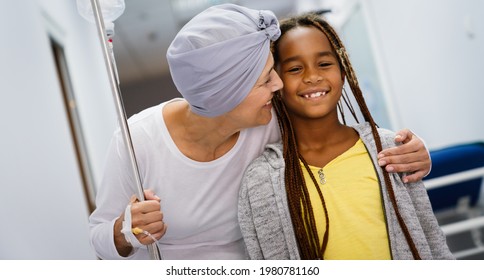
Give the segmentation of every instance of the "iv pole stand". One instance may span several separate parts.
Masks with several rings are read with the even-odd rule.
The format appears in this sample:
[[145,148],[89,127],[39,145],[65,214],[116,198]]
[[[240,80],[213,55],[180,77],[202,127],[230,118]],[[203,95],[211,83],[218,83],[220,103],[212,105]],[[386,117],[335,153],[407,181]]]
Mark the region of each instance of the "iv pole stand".
[[[122,102],[116,68],[112,55],[108,46],[108,39],[105,33],[105,27],[100,5],[99,0],[90,0],[92,7],[95,20],[99,37],[101,41],[105,63],[107,68],[110,84],[112,91],[118,116],[118,120],[121,132],[125,143],[128,150],[132,169],[134,174],[134,178],[136,179],[137,195],[139,201],[145,201],[143,186],[142,185],[138,167],[130,134],[124,107]],[[161,258],[156,242],[151,244],[147,245],[150,257],[153,260],[160,260]]]

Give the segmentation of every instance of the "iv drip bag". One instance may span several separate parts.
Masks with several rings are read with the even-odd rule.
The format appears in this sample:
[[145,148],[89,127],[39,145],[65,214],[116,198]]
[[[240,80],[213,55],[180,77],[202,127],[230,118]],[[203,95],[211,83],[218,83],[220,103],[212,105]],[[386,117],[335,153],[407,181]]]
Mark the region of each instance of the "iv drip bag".
[[[99,3],[103,19],[104,19],[105,30],[108,38],[112,38],[114,35],[114,25],[113,21],[117,19],[125,10],[125,5],[124,0],[99,0]],[[77,6],[79,14],[84,18],[93,24],[95,22],[94,13],[90,0],[77,0]]]
[[[99,0],[104,21],[107,22],[112,22],[118,18],[125,10],[125,4],[124,0]],[[77,0],[77,5],[78,11],[82,17],[89,21],[93,23],[95,22],[94,15],[90,0]]]

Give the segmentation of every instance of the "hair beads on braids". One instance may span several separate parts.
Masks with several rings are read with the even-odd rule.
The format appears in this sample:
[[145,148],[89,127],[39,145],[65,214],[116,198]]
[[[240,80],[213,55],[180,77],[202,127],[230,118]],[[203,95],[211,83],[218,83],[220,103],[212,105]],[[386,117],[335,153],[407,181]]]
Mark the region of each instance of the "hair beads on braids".
[[[284,146],[283,151],[285,163],[285,182],[288,201],[292,221],[300,250],[301,258],[306,259],[323,259],[328,240],[329,224],[329,219],[323,195],[319,189],[318,184],[307,164],[298,151],[295,135],[285,106],[279,94],[276,94],[272,101],[277,114]],[[281,36],[272,46],[276,65],[279,60],[279,54],[278,45],[284,35],[290,30],[298,26],[315,27],[325,34],[336,53],[340,67],[345,74],[350,87],[362,113],[364,120],[370,124],[378,153],[382,150],[382,145],[376,124],[371,115],[367,106],[345,49],[339,37],[332,27],[317,14],[307,14],[297,17],[290,18],[280,22]],[[326,217],[326,227],[321,247],[307,186],[303,174],[300,162],[301,160],[310,175],[314,185],[318,191]],[[414,259],[421,259],[418,251],[407,227],[399,211],[389,174],[383,169],[384,179],[390,199],[400,225],[411,250]],[[346,94],[342,94],[342,98],[357,122],[359,122],[349,99]]]

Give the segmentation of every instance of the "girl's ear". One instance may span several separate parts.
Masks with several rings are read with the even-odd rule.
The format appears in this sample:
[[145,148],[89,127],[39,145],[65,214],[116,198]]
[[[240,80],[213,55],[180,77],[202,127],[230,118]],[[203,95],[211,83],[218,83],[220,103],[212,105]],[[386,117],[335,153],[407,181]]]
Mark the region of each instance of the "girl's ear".
[[341,78],[343,82],[344,83],[346,75],[347,74],[343,71],[341,71]]

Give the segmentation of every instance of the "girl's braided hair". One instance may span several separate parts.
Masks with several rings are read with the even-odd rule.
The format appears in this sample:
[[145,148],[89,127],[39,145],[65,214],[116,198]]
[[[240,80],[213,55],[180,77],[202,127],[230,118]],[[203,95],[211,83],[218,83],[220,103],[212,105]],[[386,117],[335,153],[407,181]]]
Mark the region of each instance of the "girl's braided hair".
[[[302,259],[324,259],[324,252],[328,243],[329,219],[325,201],[317,182],[304,159],[298,152],[297,141],[288,113],[279,93],[273,97],[273,104],[277,114],[283,142],[283,153],[285,161],[285,183],[290,213]],[[310,13],[286,19],[280,22],[281,34],[280,38],[272,44],[272,49],[276,65],[279,60],[279,42],[288,31],[299,26],[310,27],[315,27],[326,35],[336,53],[340,68],[344,71],[349,85],[358,104],[365,121],[370,124],[378,152],[382,151],[382,145],[375,121],[372,117],[366,104],[355,74],[343,44],[336,32],[320,15]],[[308,171],[314,185],[318,191],[320,199],[323,205],[326,221],[326,227],[322,243],[320,242],[309,194],[301,166],[300,160]],[[383,170],[385,184],[399,223],[415,259],[421,259],[418,251],[407,227],[403,220],[398,207],[389,174]],[[359,122],[348,96],[342,94],[343,99],[356,121]],[[344,123],[346,123],[343,112],[343,108],[339,106],[339,111]]]

